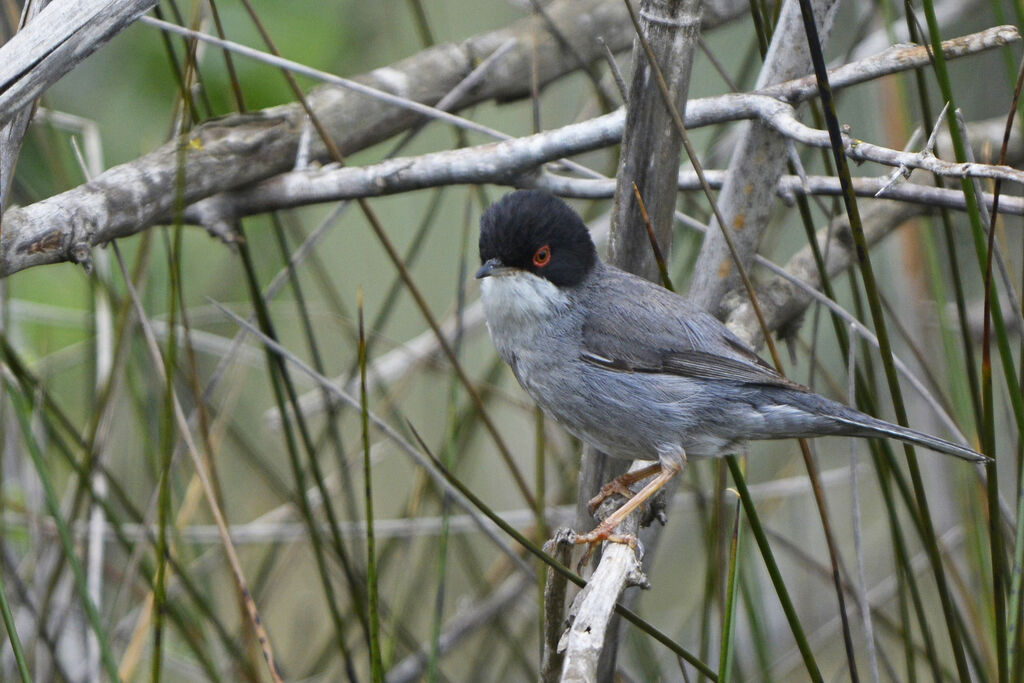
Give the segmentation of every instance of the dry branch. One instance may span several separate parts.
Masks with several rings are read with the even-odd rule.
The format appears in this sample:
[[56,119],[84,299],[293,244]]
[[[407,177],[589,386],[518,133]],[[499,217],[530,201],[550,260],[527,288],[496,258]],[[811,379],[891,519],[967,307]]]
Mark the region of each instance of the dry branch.
[[[256,112],[214,119],[195,128],[186,139],[171,142],[138,159],[113,168],[88,183],[35,204],[32,216],[4,213],[3,222],[15,235],[0,242],[0,278],[33,265],[87,259],[89,248],[117,237],[133,234],[167,218],[180,195],[187,203],[285,172],[294,166],[306,119],[301,103],[292,103]],[[561,35],[567,37],[575,54],[567,53],[538,16],[528,18],[501,29],[472,37],[458,44],[441,44],[384,68],[356,77],[356,81],[421,104],[435,104],[471,72],[477,63],[512,40],[515,46],[490,73],[485,83],[458,101],[453,110],[491,99],[502,101],[529,95],[529,85],[523,75],[530,73],[531,60],[535,60],[541,86],[578,69],[578,56],[590,62],[601,58],[602,49],[595,37],[600,35],[614,51],[628,48],[632,35],[624,7],[619,0],[559,0],[545,10]],[[338,87],[326,86],[313,90],[307,98],[311,108],[344,154],[349,154],[397,134],[422,120],[422,115]],[[704,26],[715,26],[738,15],[747,5],[739,0],[722,0],[705,7]],[[186,145],[184,186],[175,188],[179,144]],[[0,62],[17,73],[33,71],[31,62]],[[321,142],[312,143],[311,158],[323,160],[327,156]]]
[[[599,566],[573,602],[567,619],[572,623],[559,645],[559,649],[564,651],[564,661],[561,681],[590,682],[598,680],[597,665],[608,637],[609,619],[623,590],[631,586],[645,586],[647,582],[636,552],[626,544],[606,544]],[[639,533],[638,514],[618,527],[625,533]]]
[[[616,143],[622,134],[623,114],[615,113],[533,136],[461,150],[451,150],[359,168],[330,168],[290,172],[253,186],[257,180],[284,172],[294,161],[302,119],[294,104],[254,114],[210,121],[193,131],[187,143],[185,197],[187,204],[234,187],[250,186],[236,193],[211,199],[209,205],[190,208],[189,217],[210,226],[246,213],[353,196],[371,196],[455,182],[529,183],[524,174],[548,161]],[[88,183],[23,208],[13,208],[4,213],[4,232],[0,246],[0,277],[45,263],[88,260],[90,247],[143,230],[156,222],[169,220],[175,194],[172,190],[177,162],[173,142],[142,158],[113,168]],[[810,144],[827,145],[827,133],[806,127],[794,118],[792,105],[815,94],[803,78],[757,93],[721,96],[689,101],[685,118],[689,128],[745,118],[761,118],[783,133]],[[420,119],[416,114],[335,88],[321,88],[310,94],[311,103],[332,130],[344,129],[344,151],[377,141]],[[1003,166],[964,165],[848,140],[848,152],[851,157],[956,176],[967,173],[1022,182],[1024,173]],[[927,55],[922,48],[903,46],[833,71],[832,83],[835,89],[927,63]],[[1014,27],[997,27],[943,43],[950,58],[992,48],[1020,39]],[[408,70],[442,70],[439,55],[429,51],[409,60]],[[487,33],[496,50],[506,44]],[[495,33],[508,40],[511,29]],[[488,80],[505,69],[498,64]],[[497,93],[492,82],[487,92]]]
[[[887,199],[965,211],[966,204],[962,191],[937,187],[913,182],[904,182],[893,185],[889,176],[857,177],[851,180],[856,196],[877,199]],[[560,196],[584,199],[607,199],[613,195],[614,181],[607,179],[580,179],[545,173],[531,181],[535,186],[544,188]],[[841,196],[842,190],[838,178],[831,176],[810,176],[782,175],[778,180],[774,195],[790,206],[797,196]],[[1000,196],[998,209],[1001,214],[1024,215],[1024,197]],[[678,177],[678,189],[685,191],[700,191],[700,185],[695,172],[681,171]],[[712,189],[722,189],[727,173],[721,170],[705,170],[705,176]],[[979,193],[988,209],[992,209],[994,196],[990,193]],[[1019,151],[1020,137],[1015,135],[1011,144]]]
[[0,48],[0,123],[4,123],[39,96],[61,77],[145,12],[157,4],[156,0],[111,0],[101,3],[90,0],[54,0],[20,31]]
[[[754,120],[745,126],[728,165],[728,172],[717,201],[726,225],[720,227],[713,219],[712,228],[706,235],[694,268],[689,295],[692,301],[703,308],[713,310],[719,307],[723,294],[739,283],[738,270],[722,233],[722,229],[729,230],[741,267],[748,268],[775,206],[776,187],[786,165],[790,142],[766,121]],[[758,77],[756,91],[808,74],[812,67],[798,3],[785,4]],[[827,41],[839,3],[831,0],[814,4],[822,40]]]
[[[657,262],[656,253],[668,253],[672,242],[672,219],[678,194],[675,179],[678,172],[684,133],[673,124],[687,106],[691,70],[698,46],[700,0],[676,0],[669,2],[643,0],[639,5],[639,17],[630,10],[636,36],[633,52],[633,71],[629,89],[608,245],[609,262],[625,270],[654,281],[665,264]],[[565,639],[562,681],[610,680],[614,676],[620,622],[612,613],[619,596],[640,569],[640,561],[632,547],[606,543],[595,575],[573,603],[581,613],[581,622],[572,626]],[[584,529],[590,521],[588,502],[605,482],[626,472],[627,462],[617,461],[588,444],[582,452],[577,499],[577,528]],[[616,534],[637,534],[642,513],[639,509],[617,526]]]

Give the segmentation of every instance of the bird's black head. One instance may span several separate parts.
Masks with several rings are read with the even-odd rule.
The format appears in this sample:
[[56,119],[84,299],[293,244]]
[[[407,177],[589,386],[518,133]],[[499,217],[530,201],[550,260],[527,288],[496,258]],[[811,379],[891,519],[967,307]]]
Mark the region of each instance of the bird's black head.
[[547,192],[538,190],[518,190],[507,195],[486,209],[481,218],[479,249],[482,266],[476,273],[477,278],[486,277],[502,267],[528,271],[561,287],[577,286],[597,263],[597,253],[589,232],[579,215],[563,201]]

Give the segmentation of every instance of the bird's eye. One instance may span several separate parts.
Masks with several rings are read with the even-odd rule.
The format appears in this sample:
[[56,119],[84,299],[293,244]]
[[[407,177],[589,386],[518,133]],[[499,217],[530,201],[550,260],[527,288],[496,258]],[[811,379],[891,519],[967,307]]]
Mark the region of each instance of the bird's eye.
[[532,259],[533,264],[538,267],[544,267],[549,263],[551,256],[551,250],[549,245],[544,245],[536,251]]

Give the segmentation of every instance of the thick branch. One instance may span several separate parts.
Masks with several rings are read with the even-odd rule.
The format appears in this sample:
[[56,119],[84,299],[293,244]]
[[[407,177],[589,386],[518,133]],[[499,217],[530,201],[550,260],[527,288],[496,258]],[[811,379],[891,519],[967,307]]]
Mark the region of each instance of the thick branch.
[[[726,179],[717,201],[726,225],[719,227],[715,219],[705,238],[695,265],[688,297],[700,307],[713,311],[717,309],[725,292],[739,284],[737,268],[721,230],[729,230],[737,258],[744,269],[748,268],[775,206],[776,187],[787,163],[789,142],[766,122],[756,119],[745,127],[731,158]],[[757,82],[757,91],[805,75],[812,69],[799,4],[791,1],[784,6]],[[822,42],[827,41],[839,3],[835,0],[822,0],[813,4]]]
[[[4,214],[4,231],[0,245],[0,277],[37,265],[87,258],[92,246],[135,233],[171,217],[176,160],[171,143],[156,152],[110,170],[86,184],[23,208],[12,208]],[[620,140],[623,116],[620,112],[534,136],[467,150],[447,151],[346,172],[372,181],[357,196],[372,196],[379,184],[391,192],[430,186],[439,182],[527,182],[517,177],[547,161],[612,144]],[[191,202],[231,187],[241,187],[287,169],[295,155],[302,119],[290,104],[253,115],[216,119],[192,132],[186,156],[185,200]],[[813,95],[802,79],[771,88],[772,97],[761,94],[728,95],[689,101],[685,120],[689,128],[743,118],[761,117],[784,132],[812,144],[827,144],[827,134],[805,127],[792,117],[793,107],[775,97],[793,102]],[[958,176],[968,173],[1022,182],[1024,173],[1007,167],[955,164],[850,140],[850,155],[857,158]],[[360,112],[379,107],[377,102],[336,89],[322,87],[311,96],[312,103],[334,129],[350,124],[343,144],[358,145],[384,132],[372,123],[350,119],[346,102],[358,119]],[[921,48],[903,46],[833,71],[834,89],[927,63],[927,56]],[[296,193],[293,200],[266,207],[277,208],[312,201],[325,201],[341,196],[329,169],[291,173],[280,181]],[[999,27],[944,43],[950,57],[961,56],[1019,39],[1016,28]],[[442,69],[440,53],[430,51],[408,61],[410,70]],[[431,164],[454,164],[451,170],[430,180]],[[214,217],[210,206],[191,210],[211,226]],[[229,210],[234,202],[218,200],[220,210]],[[392,117],[417,117],[402,109]],[[473,153],[490,157],[481,162]],[[511,29],[496,33],[507,37]]]
[[[639,5],[639,18],[631,16],[637,35],[633,51],[633,71],[628,97],[608,247],[609,261],[622,269],[653,280],[657,279],[660,267],[655,252],[668,253],[672,240],[672,217],[676,204],[676,182],[683,140],[673,121],[686,109],[692,64],[695,58],[700,26],[700,0],[642,0]],[[613,619],[614,605],[633,573],[639,571],[639,561],[632,548],[612,544],[603,550],[600,565],[577,601],[584,625],[574,624],[567,639],[562,681],[608,680],[613,677],[618,647],[618,619]],[[588,444],[583,450],[577,498],[577,529],[593,523],[586,504],[604,482],[625,472],[626,461],[614,461]],[[616,527],[616,534],[638,533],[640,510]]]
[[[601,58],[602,49],[596,37],[600,35],[613,51],[628,48],[633,34],[621,0],[558,0],[545,10],[561,36],[569,40],[575,55],[567,52],[538,16],[453,44],[438,45],[392,65],[355,78],[359,82],[422,104],[435,104],[473,70],[475,64],[512,40],[516,46],[491,71],[486,82],[454,104],[453,111],[490,99],[505,100],[528,96],[531,65],[534,61],[541,86],[579,68],[578,57],[590,62]],[[86,184],[34,205],[42,204],[29,234],[21,235],[15,243],[0,241],[0,277],[29,266],[84,258],[90,246],[143,230],[169,214],[179,197],[175,184],[179,142],[172,142],[136,160],[110,170]],[[186,141],[185,181],[180,193],[186,204],[287,171],[294,166],[306,118],[299,102],[255,112],[216,119],[197,127]],[[384,140],[422,120],[416,113],[338,87],[324,86],[309,93],[309,105],[345,155]],[[714,26],[738,15],[747,4],[738,0],[721,0],[705,12],[705,23]],[[316,141],[309,152],[314,159],[327,158],[322,143]],[[9,81],[23,72],[33,72],[31,63],[22,62]],[[18,222],[16,216],[3,215],[4,225]],[[74,0],[78,4],[102,5],[104,17],[110,6]],[[0,59],[0,69],[13,67]]]
[[397,158],[364,167],[340,167],[335,165],[286,173],[239,191],[214,196],[198,202],[187,210],[185,218],[212,228],[220,221],[230,222],[239,216],[347,198],[378,196],[444,185],[482,183],[514,184],[546,162],[616,144],[622,133],[623,115],[621,111],[539,134],[480,146],[430,153],[416,157]]
[[608,252],[609,260],[618,267],[653,280],[658,278],[658,268],[634,191],[634,185],[643,200],[654,236],[663,253],[667,253],[671,245],[671,218],[676,202],[676,191],[673,180],[679,166],[682,140],[670,122],[669,104],[680,112],[686,108],[689,80],[700,25],[698,1],[668,3],[645,1],[640,4],[641,27],[673,100],[666,104],[655,80],[657,76],[638,40],[634,48],[634,65],[622,142],[622,153],[616,177],[617,185]]

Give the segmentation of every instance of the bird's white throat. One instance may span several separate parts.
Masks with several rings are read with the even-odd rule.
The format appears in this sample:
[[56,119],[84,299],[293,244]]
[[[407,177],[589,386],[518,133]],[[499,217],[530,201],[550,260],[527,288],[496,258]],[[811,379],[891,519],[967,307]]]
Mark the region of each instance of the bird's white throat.
[[515,271],[485,278],[481,283],[481,297],[487,318],[492,328],[496,320],[502,320],[505,324],[520,325],[547,319],[560,313],[568,304],[568,298],[559,288],[549,281],[525,271]]

